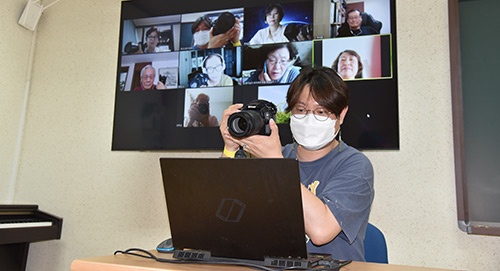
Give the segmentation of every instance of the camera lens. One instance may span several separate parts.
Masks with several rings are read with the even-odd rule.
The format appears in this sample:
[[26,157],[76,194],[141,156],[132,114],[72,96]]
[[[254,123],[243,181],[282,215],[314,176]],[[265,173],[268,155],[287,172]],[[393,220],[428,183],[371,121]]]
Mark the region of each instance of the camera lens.
[[229,126],[229,132],[232,136],[242,138],[240,137],[245,137],[257,134],[264,125],[264,124],[260,116],[256,112],[252,111],[245,111],[241,112],[238,112],[231,115],[228,120]]
[[206,103],[202,103],[198,104],[198,110],[201,114],[205,115],[209,113],[209,105]]

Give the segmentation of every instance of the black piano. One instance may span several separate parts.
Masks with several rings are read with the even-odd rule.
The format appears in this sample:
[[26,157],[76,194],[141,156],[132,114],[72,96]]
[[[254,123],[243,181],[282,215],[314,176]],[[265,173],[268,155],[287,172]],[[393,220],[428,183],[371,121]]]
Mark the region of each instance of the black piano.
[[0,205],[0,269],[8,271],[24,271],[26,268],[26,263],[28,255],[29,245],[32,242],[36,242],[61,238],[62,224],[63,219],[39,210],[37,205]]

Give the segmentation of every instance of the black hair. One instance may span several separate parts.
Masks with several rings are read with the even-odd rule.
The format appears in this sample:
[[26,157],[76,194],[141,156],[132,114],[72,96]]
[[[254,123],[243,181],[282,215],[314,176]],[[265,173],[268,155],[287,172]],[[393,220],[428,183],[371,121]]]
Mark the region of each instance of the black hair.
[[278,13],[280,17],[279,19],[280,21],[283,19],[284,15],[284,10],[282,6],[280,4],[276,3],[272,3],[267,6],[264,12],[264,21],[266,21],[267,14],[269,14],[271,13],[273,9],[277,9]]
[[357,58],[358,62],[358,69],[356,73],[355,78],[360,78],[364,77],[362,75],[363,69],[364,67],[360,56],[356,51],[348,49],[347,49],[343,51],[339,53],[339,54],[332,64],[332,68],[336,71],[339,72],[338,69],[338,64],[340,60],[340,56],[344,53],[346,53],[353,56]]
[[291,43],[274,43],[272,44],[267,44],[264,46],[262,48],[263,57],[266,58],[268,54],[282,48],[287,48],[289,52],[290,56],[289,60],[293,60],[298,56],[298,52],[295,46]]
[[151,33],[156,32],[159,36],[159,32],[157,28],[153,26],[154,27],[151,27],[147,30],[146,35],[147,38]]
[[192,34],[194,34],[199,25],[203,22],[204,23],[210,28],[212,27],[212,22],[210,18],[206,16],[200,16],[192,25]]
[[349,15],[349,14],[354,12],[358,12],[361,17],[362,13],[359,9],[353,9],[349,10],[346,14],[347,19]]
[[285,111],[289,113],[297,103],[302,92],[307,85],[309,88],[310,94],[318,104],[330,111],[338,118],[343,110],[348,106],[350,96],[350,92],[347,85],[337,72],[330,68],[322,66],[314,68],[310,67],[306,67],[302,69],[299,75],[291,84],[288,90],[286,100],[288,105]]

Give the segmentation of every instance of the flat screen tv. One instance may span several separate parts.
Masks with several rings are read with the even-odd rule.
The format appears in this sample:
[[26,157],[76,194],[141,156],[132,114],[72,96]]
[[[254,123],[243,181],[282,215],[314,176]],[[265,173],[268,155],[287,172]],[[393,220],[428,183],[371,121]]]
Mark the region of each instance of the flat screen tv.
[[[258,99],[270,101],[277,106],[277,118],[282,145],[293,142],[289,126],[289,115],[285,113],[287,88],[303,67],[310,66],[326,66],[334,68],[345,80],[351,91],[349,110],[341,130],[342,141],[359,149],[399,149],[398,100],[395,7],[395,0],[284,0],[276,3],[266,0],[229,0],[212,1],[190,0],[176,1],[154,0],[132,0],[122,2],[116,86],[112,150],[162,151],[173,150],[221,150],[223,146],[219,126],[223,110],[233,103],[246,103]],[[356,23],[362,27],[356,31]]]

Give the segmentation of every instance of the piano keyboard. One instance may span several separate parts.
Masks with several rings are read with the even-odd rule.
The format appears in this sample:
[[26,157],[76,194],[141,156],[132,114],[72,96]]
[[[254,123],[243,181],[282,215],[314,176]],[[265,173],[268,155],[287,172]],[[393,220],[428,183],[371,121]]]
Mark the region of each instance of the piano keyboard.
[[27,218],[16,218],[18,219],[13,219],[1,220],[0,223],[0,229],[24,228],[37,227],[48,227],[52,226],[52,222],[50,221],[43,221],[35,219]]

